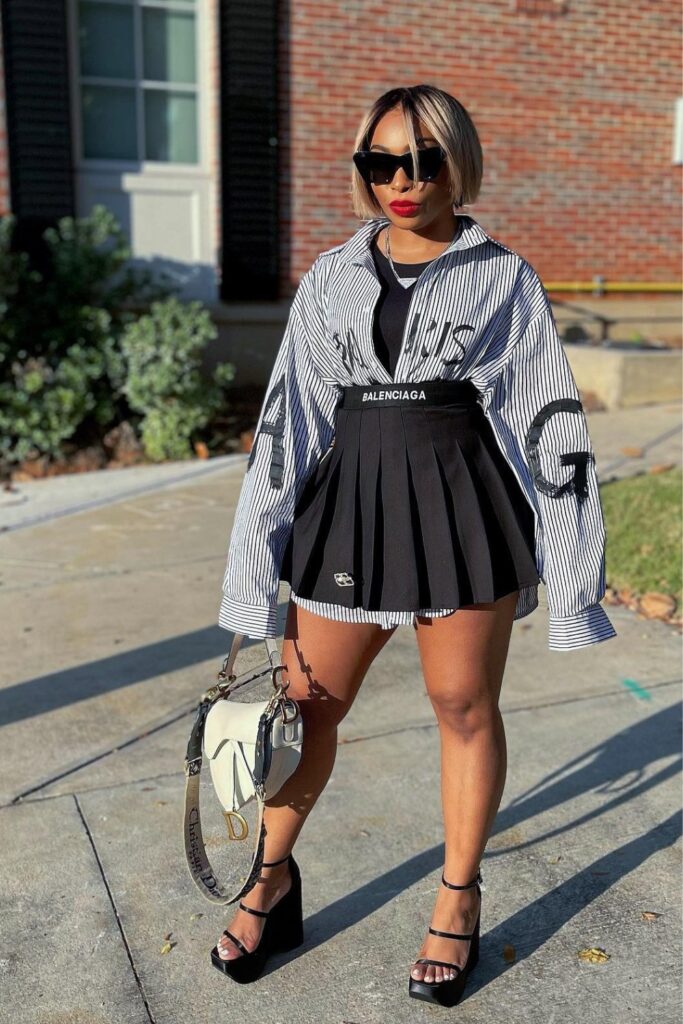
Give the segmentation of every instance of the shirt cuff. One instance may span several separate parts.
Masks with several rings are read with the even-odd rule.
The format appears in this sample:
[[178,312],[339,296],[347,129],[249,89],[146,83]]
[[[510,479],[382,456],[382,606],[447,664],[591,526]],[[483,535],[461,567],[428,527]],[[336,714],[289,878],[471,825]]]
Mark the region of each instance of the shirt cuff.
[[571,650],[580,648],[609,639],[617,635],[615,630],[606,613],[600,604],[596,603],[582,610],[575,615],[561,618],[550,616],[549,629],[549,650]]
[[253,639],[275,638],[279,635],[277,619],[277,606],[256,606],[237,601],[224,593],[220,606],[218,622],[219,626],[235,633],[241,633]]

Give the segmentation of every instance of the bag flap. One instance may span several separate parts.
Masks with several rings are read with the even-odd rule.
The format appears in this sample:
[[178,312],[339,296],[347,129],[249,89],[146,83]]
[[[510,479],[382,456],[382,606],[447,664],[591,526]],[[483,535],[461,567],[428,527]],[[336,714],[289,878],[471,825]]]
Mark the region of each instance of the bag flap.
[[260,716],[268,703],[264,701],[249,703],[220,699],[211,706],[206,718],[204,729],[204,752],[210,758],[214,758],[227,738],[246,743],[255,744]]

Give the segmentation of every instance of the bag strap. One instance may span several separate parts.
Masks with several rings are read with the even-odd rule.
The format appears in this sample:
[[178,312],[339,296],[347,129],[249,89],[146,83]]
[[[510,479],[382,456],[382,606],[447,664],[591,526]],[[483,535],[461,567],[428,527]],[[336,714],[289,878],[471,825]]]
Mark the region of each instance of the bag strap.
[[[240,646],[246,634],[236,633],[234,636],[232,645],[228,654],[224,661],[221,669],[217,675],[218,682],[223,682],[226,678],[230,681],[233,677],[233,668]],[[265,638],[264,641],[269,661],[272,669],[276,669],[280,664],[280,658],[276,640],[272,638]],[[231,693],[240,686],[232,686],[228,685],[223,687],[223,693]]]
[[[261,715],[257,732],[254,783],[258,805],[257,838],[250,868],[245,881],[237,893],[231,895],[226,892],[214,872],[207,855],[202,831],[200,805],[200,782],[204,728],[208,712],[217,699],[222,699],[240,687],[229,685],[236,680],[232,671],[244,634],[237,633],[234,637],[230,651],[218,676],[219,684],[209,689],[201,698],[189,739],[185,761],[184,840],[186,860],[193,880],[206,899],[215,904],[226,905],[236,901],[253,888],[261,872],[265,839],[264,804],[264,785],[269,765],[271,751],[270,740],[275,713],[275,707],[269,714],[268,709]],[[276,641],[266,637],[265,643],[271,668],[275,669],[280,661]],[[248,677],[240,686],[252,681],[252,677]],[[227,677],[228,683],[221,682]]]

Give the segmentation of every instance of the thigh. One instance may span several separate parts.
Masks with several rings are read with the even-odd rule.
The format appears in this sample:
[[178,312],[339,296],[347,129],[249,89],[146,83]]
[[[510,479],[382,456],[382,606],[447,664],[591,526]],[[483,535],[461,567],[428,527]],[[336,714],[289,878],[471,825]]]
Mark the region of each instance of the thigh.
[[517,590],[493,602],[463,606],[446,617],[417,617],[416,628],[419,651],[427,692],[433,701],[474,702],[486,697],[498,702],[506,662],[518,592]]
[[282,649],[283,679],[289,680],[288,694],[298,701],[315,701],[316,712],[334,722],[339,722],[350,708],[368,669],[395,630],[385,629],[375,623],[352,623],[334,620],[311,612],[290,599],[288,609]]

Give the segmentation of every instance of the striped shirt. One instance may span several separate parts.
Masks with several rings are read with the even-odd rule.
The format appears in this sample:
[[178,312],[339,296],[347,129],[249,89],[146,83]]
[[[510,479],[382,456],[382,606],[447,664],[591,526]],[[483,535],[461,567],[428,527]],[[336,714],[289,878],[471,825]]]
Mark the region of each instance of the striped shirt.
[[[333,443],[336,408],[344,386],[363,385],[411,386],[424,381],[471,379],[498,443],[535,513],[535,564],[546,591],[549,614],[549,650],[577,649],[617,635],[600,602],[605,592],[605,530],[593,450],[577,387],[560,339],[548,296],[535,270],[524,258],[488,234],[471,216],[463,215],[461,229],[448,248],[421,273],[413,289],[401,348],[393,379],[376,354],[373,343],[373,313],[381,288],[370,246],[371,238],[390,221],[384,215],[364,222],[348,240],[321,253],[302,278],[295,293],[260,413],[231,531],[218,625],[254,638],[276,637],[279,573],[301,490]],[[343,607],[299,598],[292,592],[292,600],[330,618],[390,626],[414,623],[416,615],[446,615],[452,608],[389,612]],[[528,615],[539,604],[536,585],[520,589],[514,619]]]

